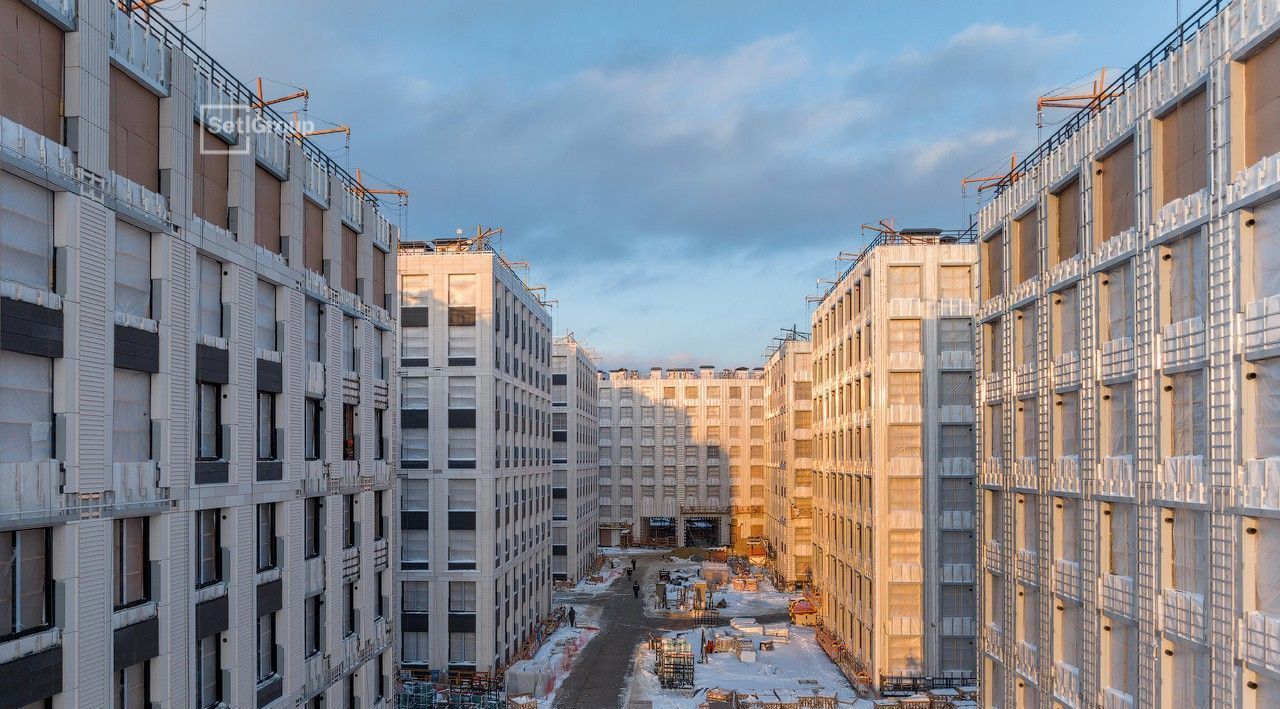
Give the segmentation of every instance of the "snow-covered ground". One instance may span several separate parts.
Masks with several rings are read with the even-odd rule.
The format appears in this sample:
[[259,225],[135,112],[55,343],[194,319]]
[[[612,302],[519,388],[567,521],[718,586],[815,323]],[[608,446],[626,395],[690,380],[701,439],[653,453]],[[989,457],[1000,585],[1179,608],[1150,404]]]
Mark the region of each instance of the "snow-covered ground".
[[[872,702],[859,699],[839,670],[826,656],[817,643],[813,629],[792,626],[788,643],[761,635],[747,635],[758,645],[761,640],[775,640],[775,649],[758,651],[754,662],[740,661],[733,652],[712,652],[706,664],[700,663],[702,629],[681,632],[695,649],[694,690],[662,689],[654,670],[656,653],[643,643],[637,651],[636,669],[629,688],[629,701],[651,701],[653,709],[693,709],[706,700],[707,689],[721,689],[756,693],[761,699],[775,701],[789,693],[812,695],[836,696],[844,707],[871,709]],[[735,632],[727,627],[705,630],[709,638],[716,632]]]
[[[507,672],[523,673],[527,679],[515,683],[523,685],[518,690],[547,694],[536,698],[536,706],[540,709],[549,709],[553,704],[557,690],[567,677],[586,646],[598,632],[602,609],[599,605],[574,605],[577,627],[570,627],[566,622],[551,635],[532,658],[513,665]],[[508,692],[512,691],[515,685],[508,683]]]
[[730,617],[764,615],[789,611],[789,599],[799,595],[780,592],[767,580],[762,580],[757,591],[738,591],[728,587],[715,593],[714,600],[725,600],[729,606],[720,610],[721,616]]
[[615,568],[610,569],[607,563],[600,573],[602,580],[597,583],[591,581],[589,577],[583,577],[570,589],[566,589],[563,593],[597,595],[609,589],[613,582],[625,574],[623,564],[619,563]]

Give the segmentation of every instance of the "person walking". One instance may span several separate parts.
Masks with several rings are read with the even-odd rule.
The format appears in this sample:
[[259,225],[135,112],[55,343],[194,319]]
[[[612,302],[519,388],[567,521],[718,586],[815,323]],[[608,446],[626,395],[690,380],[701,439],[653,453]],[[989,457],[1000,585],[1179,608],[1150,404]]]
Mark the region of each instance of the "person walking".
[[576,628],[576,611],[571,605],[568,612],[568,617],[570,624],[571,628]]
[[632,589],[633,587],[633,596],[638,599],[640,590],[640,586],[638,582],[633,582]]
[[630,560],[631,562],[631,567],[632,571],[635,571],[637,567],[637,561],[634,557]]

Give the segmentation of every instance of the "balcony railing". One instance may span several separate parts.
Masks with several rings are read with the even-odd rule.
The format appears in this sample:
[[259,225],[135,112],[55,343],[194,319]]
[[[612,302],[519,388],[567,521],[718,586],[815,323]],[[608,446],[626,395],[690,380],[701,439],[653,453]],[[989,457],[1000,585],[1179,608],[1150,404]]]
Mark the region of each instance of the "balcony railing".
[[1134,493],[1133,465],[1131,456],[1110,456],[1101,458],[1097,467],[1098,475],[1098,492],[1103,495],[1132,497]]
[[1077,666],[1063,662],[1056,662],[1054,668],[1054,683],[1053,694],[1057,699],[1073,709],[1079,707],[1080,687],[1080,670]]
[[1205,638],[1206,619],[1203,595],[1176,589],[1168,589],[1162,595],[1164,629],[1193,642],[1203,642]]
[[1241,470],[1241,484],[1238,489],[1238,504],[1243,507],[1254,509],[1280,510],[1280,458],[1266,458],[1246,461]]
[[1196,504],[1203,504],[1208,502],[1208,486],[1207,471],[1202,456],[1173,456],[1165,458],[1157,471],[1156,497],[1161,499]]
[[0,116],[0,150],[7,158],[25,163],[29,169],[42,171],[48,174],[61,176],[66,181],[75,179],[76,168],[72,151],[67,147],[59,144],[53,140],[8,118]]
[[64,475],[59,460],[0,463],[0,520],[18,519],[45,516],[58,513],[66,505],[62,490]]
[[151,30],[151,25],[142,20],[143,14],[123,11],[112,2],[109,23],[109,37],[111,57],[158,92],[165,95],[169,94],[169,53],[164,41]]
[[1081,582],[1080,567],[1077,561],[1059,558],[1054,561],[1055,574],[1055,582],[1058,592],[1065,596],[1079,600],[1081,596]]
[[1099,593],[1104,607],[1112,611],[1132,618],[1134,614],[1134,583],[1132,577],[1106,573],[1102,573],[1099,579]]
[[1274,673],[1280,673],[1280,616],[1272,615],[1259,611],[1253,611],[1244,615],[1240,622],[1241,652],[1243,659],[1247,662],[1267,669]]

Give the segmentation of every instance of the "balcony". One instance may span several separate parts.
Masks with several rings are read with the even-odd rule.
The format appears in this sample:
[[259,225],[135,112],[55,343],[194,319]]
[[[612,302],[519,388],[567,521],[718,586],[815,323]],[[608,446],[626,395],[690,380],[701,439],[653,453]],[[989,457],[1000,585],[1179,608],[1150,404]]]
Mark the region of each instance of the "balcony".
[[974,528],[975,516],[972,511],[947,510],[941,512],[939,517],[940,525],[943,530],[949,530],[972,531]]
[[60,462],[55,460],[33,462],[0,463],[0,519],[17,521],[29,518],[39,518],[59,514],[66,505],[62,490],[65,479]]
[[1004,486],[1003,463],[1003,459],[997,458],[988,458],[982,462],[982,466],[980,483],[987,486],[1000,487]]
[[1134,618],[1134,583],[1132,577],[1115,575],[1110,573],[1102,573],[1098,581],[1100,602],[1103,608],[1130,618]]
[[1107,687],[1100,692],[1100,702],[1102,709],[1133,709],[1134,705],[1134,700],[1132,695],[1113,688]]
[[1000,658],[1004,658],[1004,639],[1002,627],[999,623],[992,622],[988,622],[982,637],[983,642],[982,645],[985,651],[995,657]]
[[1238,500],[1237,504],[1241,507],[1252,509],[1280,510],[1280,458],[1267,458],[1246,461],[1240,472],[1241,481],[1237,489]]
[[1175,589],[1168,589],[1162,595],[1162,617],[1164,630],[1196,643],[1205,642],[1207,619],[1204,607],[1204,599],[1201,594]]
[[1243,324],[1244,338],[1244,349],[1247,357],[1254,358],[1272,356],[1280,351],[1280,295],[1274,295],[1269,297],[1251,302],[1246,305]]
[[1100,357],[1101,378],[1105,381],[1115,380],[1132,374],[1135,370],[1134,345],[1131,337],[1119,337],[1104,342],[1099,349]]
[[1038,389],[1040,376],[1042,369],[1036,360],[1018,365],[1015,370],[1015,396],[1022,397],[1035,395]]
[[15,163],[27,171],[47,177],[64,184],[75,183],[76,167],[72,150],[26,127],[0,115],[0,153],[7,162]]
[[1054,561],[1054,579],[1055,590],[1062,596],[1076,600],[1081,600],[1081,575],[1080,566],[1077,561],[1059,558]]
[[343,188],[340,201],[340,212],[342,220],[353,229],[358,232],[363,231],[363,198],[356,193],[353,186]]
[[974,637],[976,630],[976,626],[975,619],[971,617],[941,617],[940,631],[941,635],[952,637]]
[[1190,504],[1206,504],[1208,500],[1208,477],[1203,458],[1199,456],[1166,457],[1156,472],[1157,480],[1154,493],[1156,498]]
[[153,31],[142,13],[125,12],[112,3],[109,21],[109,45],[111,58],[159,94],[167,96],[169,92],[168,71],[169,51],[162,38]]
[[1132,227],[1105,239],[1093,252],[1093,268],[1097,270],[1104,269],[1132,255],[1136,250],[1138,242],[1138,236],[1136,227]]
[[1154,240],[1158,240],[1177,231],[1184,230],[1207,219],[1210,198],[1208,188],[1203,188],[1198,191],[1167,203],[1157,211],[1149,228],[1149,237]]
[[1034,457],[1023,457],[1015,460],[1011,477],[1011,487],[1029,491],[1038,491],[1038,459]]
[[997,541],[993,539],[988,539],[984,546],[984,558],[985,564],[988,570],[999,573],[1004,573],[1004,559],[1002,545]]
[[1197,317],[1170,324],[1162,328],[1160,346],[1163,367],[1167,368],[1184,367],[1204,360],[1206,355],[1205,342],[1206,329],[1203,318]]
[[1017,669],[1025,675],[1029,677],[1036,677],[1038,665],[1038,649],[1037,645],[1023,640],[1019,640],[1016,645],[1015,654],[1015,664]]
[[970,371],[974,369],[974,357],[972,352],[968,351],[960,351],[947,350],[939,352],[939,368],[949,370],[965,370]]
[[1077,709],[1079,705],[1080,689],[1080,670],[1077,666],[1063,662],[1056,662],[1054,666],[1054,678],[1053,693],[1055,698],[1073,709]]
[[1110,456],[1101,458],[1097,467],[1098,477],[1097,494],[1114,497],[1133,497],[1134,493],[1133,465],[1131,456]]
[[1054,288],[1077,278],[1082,274],[1085,255],[1079,253],[1048,268],[1046,275],[1046,280],[1049,287]]
[[314,200],[319,205],[327,209],[329,205],[330,187],[330,174],[324,162],[308,151],[304,151],[305,159],[303,174],[303,180],[304,192]]
[[940,405],[938,409],[940,423],[948,424],[953,423],[961,423],[972,424],[975,420],[975,407],[971,404],[949,404],[947,405]]
[[923,619],[917,616],[898,616],[889,618],[886,631],[889,636],[920,636],[923,631]]
[[170,223],[171,217],[168,200],[165,196],[153,192],[112,171],[110,176],[111,192],[114,197],[118,211],[133,211],[137,216],[166,225]]
[[1038,553],[1034,550],[1021,548],[1016,550],[1015,560],[1018,577],[1023,581],[1038,584],[1039,578],[1039,568]]
[[887,470],[888,477],[918,477],[922,475],[923,469],[923,464],[921,458],[892,458],[888,461]]
[[974,460],[971,458],[945,458],[941,460],[941,475],[945,477],[960,477],[971,478],[974,474]]
[[1241,657],[1249,664],[1262,667],[1274,673],[1280,673],[1280,616],[1271,615],[1260,611],[1254,611],[1245,614],[1240,621]]
[[922,420],[922,410],[919,405],[897,404],[890,404],[888,408],[888,418],[890,424],[919,424]]
[[923,570],[921,564],[901,563],[894,563],[889,566],[889,581],[895,583],[921,583],[923,580]]
[[1083,369],[1079,351],[1074,349],[1073,351],[1060,354],[1054,357],[1052,361],[1052,383],[1055,388],[1063,388],[1078,385],[1082,378]]
[[945,563],[941,565],[940,576],[941,583],[962,584],[972,584],[975,580],[975,569],[973,564],[963,563]]
[[922,369],[922,363],[923,359],[922,354],[918,351],[906,351],[904,352],[890,352],[888,364],[890,370],[899,371],[918,371]]
[[152,505],[163,505],[169,500],[169,488],[160,488],[158,464],[154,461],[124,463],[117,462],[112,465],[114,505],[118,508],[134,508]]
[[1041,280],[1038,275],[1030,278],[1012,287],[1008,295],[1010,307],[1016,307],[1035,298],[1040,292]]
[[1081,483],[1079,467],[1079,458],[1075,455],[1057,457],[1052,464],[1049,485],[1051,491],[1062,493],[1081,493]]

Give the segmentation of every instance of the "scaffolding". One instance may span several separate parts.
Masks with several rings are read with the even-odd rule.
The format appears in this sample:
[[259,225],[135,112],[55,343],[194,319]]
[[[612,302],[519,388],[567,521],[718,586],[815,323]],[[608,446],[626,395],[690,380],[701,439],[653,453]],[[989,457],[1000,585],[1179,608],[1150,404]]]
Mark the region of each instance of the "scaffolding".
[[694,661],[691,645],[683,638],[664,638],[658,643],[655,672],[658,677],[661,687],[668,689],[690,689],[694,687]]
[[415,673],[402,673],[397,702],[398,709],[500,709],[503,705],[500,677],[487,673],[430,671],[430,680],[423,679]]

